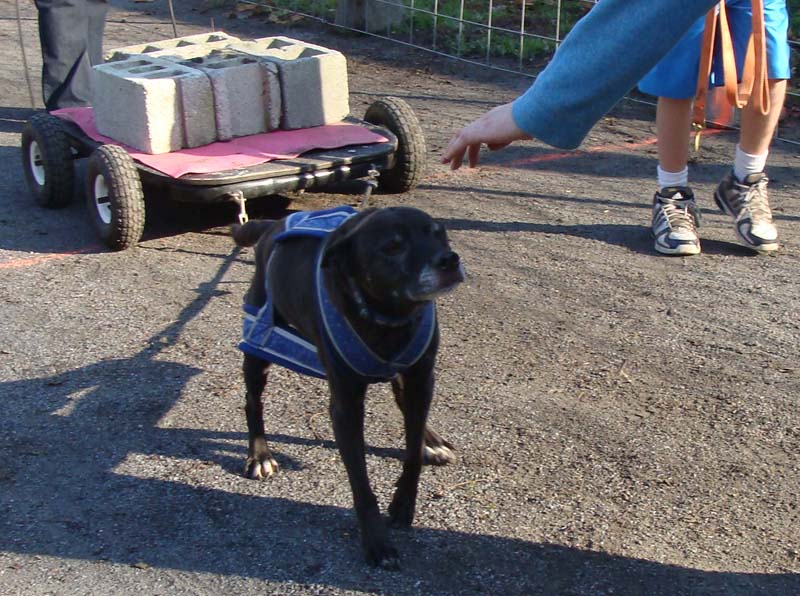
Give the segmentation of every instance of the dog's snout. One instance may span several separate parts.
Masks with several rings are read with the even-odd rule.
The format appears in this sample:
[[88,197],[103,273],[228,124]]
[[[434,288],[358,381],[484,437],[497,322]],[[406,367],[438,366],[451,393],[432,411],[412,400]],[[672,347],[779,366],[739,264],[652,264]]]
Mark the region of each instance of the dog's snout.
[[436,266],[441,270],[447,271],[452,270],[458,268],[460,262],[458,254],[452,251],[447,251],[441,255],[437,261]]

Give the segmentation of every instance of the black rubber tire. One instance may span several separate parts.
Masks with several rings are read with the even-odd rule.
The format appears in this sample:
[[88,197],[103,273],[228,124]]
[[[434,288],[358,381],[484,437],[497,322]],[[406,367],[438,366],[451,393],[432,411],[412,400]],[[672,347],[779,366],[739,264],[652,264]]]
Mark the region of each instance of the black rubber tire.
[[24,126],[21,138],[21,154],[25,178],[32,195],[39,205],[49,208],[58,208],[66,206],[72,201],[74,193],[74,166],[68,138],[62,127],[60,119],[45,113],[33,115]]
[[382,171],[378,179],[378,191],[393,193],[401,193],[408,192],[416,186],[422,177],[427,153],[424,135],[418,120],[412,109],[404,100],[392,96],[374,101],[368,108],[364,118],[367,122],[384,127],[394,134],[398,139],[398,146],[395,156],[395,165],[390,169]]
[[123,148],[113,145],[102,145],[93,152],[88,161],[86,176],[86,201],[92,223],[98,234],[106,245],[114,250],[125,250],[137,244],[143,233],[145,221],[145,203],[139,173],[133,160]]

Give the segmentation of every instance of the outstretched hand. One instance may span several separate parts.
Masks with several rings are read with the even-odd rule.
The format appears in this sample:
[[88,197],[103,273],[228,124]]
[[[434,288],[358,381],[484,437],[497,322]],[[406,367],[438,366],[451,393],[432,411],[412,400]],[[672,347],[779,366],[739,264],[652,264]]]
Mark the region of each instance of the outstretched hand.
[[460,130],[456,134],[450,142],[441,158],[441,162],[445,164],[449,163],[453,170],[460,168],[466,153],[469,167],[475,167],[479,160],[479,152],[482,144],[486,144],[490,150],[502,149],[514,141],[532,138],[516,126],[511,112],[512,102],[494,108]]

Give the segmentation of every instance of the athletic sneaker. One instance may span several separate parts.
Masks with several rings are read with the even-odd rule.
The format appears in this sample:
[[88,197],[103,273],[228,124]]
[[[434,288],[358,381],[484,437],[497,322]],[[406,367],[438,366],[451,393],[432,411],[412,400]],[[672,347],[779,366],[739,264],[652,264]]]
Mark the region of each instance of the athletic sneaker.
[[662,189],[653,196],[652,231],[655,241],[655,249],[660,253],[672,255],[695,255],[700,253],[700,242],[696,230],[700,223],[700,212],[696,205],[693,193],[689,187],[667,187]]
[[777,229],[773,223],[771,210],[768,202],[767,189],[768,179],[764,173],[756,173],[748,175],[743,182],[739,181],[732,172],[721,181],[714,195],[715,200],[720,209],[735,219],[734,225],[737,236],[747,246],[759,252],[770,252],[778,249],[779,245]]

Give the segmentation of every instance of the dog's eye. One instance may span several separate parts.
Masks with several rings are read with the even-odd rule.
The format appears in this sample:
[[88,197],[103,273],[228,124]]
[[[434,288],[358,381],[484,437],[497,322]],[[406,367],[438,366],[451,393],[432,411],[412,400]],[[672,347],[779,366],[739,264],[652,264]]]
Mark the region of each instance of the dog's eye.
[[446,236],[444,227],[436,223],[432,228],[433,235],[436,239],[443,240]]
[[385,254],[390,256],[394,256],[399,254],[404,251],[405,246],[403,240],[400,236],[394,236],[383,243],[380,247],[381,252]]

